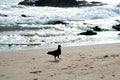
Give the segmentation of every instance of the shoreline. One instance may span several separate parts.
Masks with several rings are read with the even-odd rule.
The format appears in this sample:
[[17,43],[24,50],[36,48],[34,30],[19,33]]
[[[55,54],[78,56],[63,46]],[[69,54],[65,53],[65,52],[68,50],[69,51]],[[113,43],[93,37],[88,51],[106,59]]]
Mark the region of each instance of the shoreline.
[[[88,43],[80,44],[66,44],[68,45],[62,44],[64,48],[65,47],[74,47],[79,46],[77,47],[81,46],[85,46],[92,45],[90,46],[94,45],[98,45],[111,44],[115,44],[120,43],[120,41],[115,41],[117,42],[111,41],[109,42],[104,42],[94,43],[90,43],[86,44]],[[11,49],[9,49],[5,50],[7,49],[1,50],[0,51],[1,52],[6,52],[7,50],[7,52],[11,51],[15,51],[26,50],[32,50],[45,49],[53,48],[57,47],[57,44],[53,45],[50,47],[51,46],[45,47],[46,46],[42,47],[32,48],[28,48],[22,49],[24,48],[20,49],[13,49],[15,50]],[[59,44],[58,43],[58,45],[59,45]]]
[[46,54],[49,51],[55,50],[56,48],[35,49],[25,50],[9,51],[5,51],[1,52],[0,50],[0,80],[43,80],[89,80],[87,79],[92,80],[119,80],[120,78],[120,61],[119,63],[120,55],[120,43],[114,43],[110,44],[102,44],[92,45],[76,46],[62,47],[62,51],[61,60],[54,61],[54,57]]

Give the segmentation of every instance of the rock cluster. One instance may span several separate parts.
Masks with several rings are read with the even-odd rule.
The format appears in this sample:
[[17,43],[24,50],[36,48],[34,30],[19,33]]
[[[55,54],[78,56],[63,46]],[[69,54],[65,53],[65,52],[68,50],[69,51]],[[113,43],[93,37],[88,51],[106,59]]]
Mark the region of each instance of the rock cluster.
[[21,2],[20,1],[19,5],[34,6],[46,6],[59,7],[74,7],[87,6],[97,6],[104,5],[104,3],[98,2],[92,2],[88,3],[87,1],[83,0],[79,1],[73,0],[25,0]]

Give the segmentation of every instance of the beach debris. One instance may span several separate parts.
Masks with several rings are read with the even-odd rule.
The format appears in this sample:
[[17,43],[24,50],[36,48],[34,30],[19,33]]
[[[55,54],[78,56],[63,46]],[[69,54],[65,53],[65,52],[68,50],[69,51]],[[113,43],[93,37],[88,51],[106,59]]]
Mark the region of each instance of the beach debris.
[[41,71],[32,71],[34,72],[30,72],[30,74],[37,74],[43,72]]
[[115,77],[114,73],[112,76]]
[[112,54],[114,55],[111,55],[111,57],[118,57],[120,55],[116,54]]
[[106,55],[104,56],[102,57],[104,58],[108,58],[110,56]]
[[34,80],[38,80],[36,77]]
[[35,58],[32,58],[32,60],[35,60]]
[[50,77],[52,77],[57,74],[55,73],[53,74],[51,74]]
[[103,74],[100,78],[102,79],[106,77],[104,76]]

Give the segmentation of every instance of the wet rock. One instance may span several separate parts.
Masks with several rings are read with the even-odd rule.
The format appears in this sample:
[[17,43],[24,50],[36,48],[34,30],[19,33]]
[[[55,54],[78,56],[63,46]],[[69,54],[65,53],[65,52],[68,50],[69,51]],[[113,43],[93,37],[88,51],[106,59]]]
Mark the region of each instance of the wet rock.
[[82,1],[77,1],[79,2],[79,6],[98,6],[107,5],[107,4],[100,2],[95,1],[89,2],[88,2],[84,0]]
[[26,17],[24,18],[29,17],[31,17],[24,14],[22,14],[21,17]]
[[111,28],[113,28],[118,31],[120,31],[120,24],[116,25],[115,25]]
[[105,3],[95,1],[91,1],[93,2],[90,2],[92,6],[97,6],[108,5]]
[[24,17],[28,17],[26,15],[22,14],[21,16]]
[[95,31],[102,31],[102,29],[97,26],[96,26],[92,29]]
[[1,17],[8,17],[8,15],[2,14],[0,14]]
[[20,5],[32,6],[35,5],[35,0],[25,0],[21,2],[19,2],[19,6]]
[[25,0],[19,3],[21,5],[34,6],[32,5],[39,6],[48,6],[61,7],[71,7],[79,4],[78,3],[76,0]]
[[58,20],[56,21],[50,21],[46,24],[56,25],[57,24],[68,24],[62,21]]
[[11,45],[13,44],[8,44],[9,47],[13,46]]
[[88,31],[77,34],[78,35],[97,35],[97,33],[91,30],[86,30]]
[[92,2],[88,3],[87,1],[83,0],[78,0],[80,1],[74,0],[25,0],[21,2],[19,2],[19,5],[34,6],[46,6],[59,7],[74,7],[87,6],[97,6],[106,5],[104,3],[98,2]]

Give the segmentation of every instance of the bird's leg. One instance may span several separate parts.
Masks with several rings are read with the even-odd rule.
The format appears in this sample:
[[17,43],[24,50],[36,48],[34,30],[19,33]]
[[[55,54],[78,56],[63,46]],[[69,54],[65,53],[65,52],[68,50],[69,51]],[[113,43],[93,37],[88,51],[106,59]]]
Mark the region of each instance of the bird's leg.
[[56,62],[56,56],[54,56],[55,60]]
[[60,59],[58,60],[62,59],[58,56],[60,55],[56,56]]

